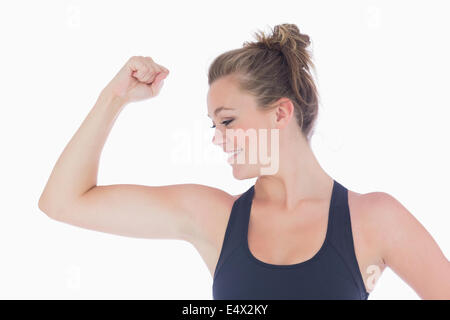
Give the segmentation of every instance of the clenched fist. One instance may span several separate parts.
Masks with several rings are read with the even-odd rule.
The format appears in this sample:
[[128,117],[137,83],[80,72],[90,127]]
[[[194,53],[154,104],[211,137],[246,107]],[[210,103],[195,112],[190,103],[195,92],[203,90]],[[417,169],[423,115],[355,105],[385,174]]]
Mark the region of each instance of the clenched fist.
[[103,90],[108,92],[108,93],[121,98],[126,103],[142,100],[154,97],[158,94],[162,87],[165,79],[169,75],[169,70],[153,61],[151,57],[132,56]]

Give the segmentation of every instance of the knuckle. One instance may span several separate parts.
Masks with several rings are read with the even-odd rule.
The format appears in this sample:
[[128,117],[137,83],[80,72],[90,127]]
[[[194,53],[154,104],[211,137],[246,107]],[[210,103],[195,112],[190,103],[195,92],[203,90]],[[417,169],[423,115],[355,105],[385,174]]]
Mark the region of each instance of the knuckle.
[[151,67],[154,68],[157,66],[157,65],[151,57],[145,57],[144,59],[146,64]]

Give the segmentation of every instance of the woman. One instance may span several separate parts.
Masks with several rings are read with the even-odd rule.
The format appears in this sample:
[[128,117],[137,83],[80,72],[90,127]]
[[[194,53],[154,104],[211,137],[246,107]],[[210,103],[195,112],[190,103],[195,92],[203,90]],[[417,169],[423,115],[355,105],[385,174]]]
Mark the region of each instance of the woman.
[[183,184],[163,186],[121,185],[97,185],[97,174],[101,150],[115,120],[123,108],[129,103],[157,96],[169,71],[148,57],[133,56],[101,92],[94,106],[57,161],[39,201],[39,208],[53,219],[89,229],[132,237],[178,239],[189,241],[199,252],[213,276],[213,299],[366,299],[386,266],[390,267],[424,299],[450,299],[450,267],[448,261],[432,237],[405,207],[389,194],[382,192],[361,194],[347,189],[324,171],[311,150],[310,141],[318,113],[318,95],[311,72],[314,68],[308,48],[310,38],[291,23],[275,26],[270,35],[257,33],[257,42],[246,42],[241,48],[224,53],[215,59],[209,69],[208,114],[215,128],[214,143],[230,154],[229,160],[236,180],[257,177],[256,183],[243,194],[234,196],[216,188],[197,184]]

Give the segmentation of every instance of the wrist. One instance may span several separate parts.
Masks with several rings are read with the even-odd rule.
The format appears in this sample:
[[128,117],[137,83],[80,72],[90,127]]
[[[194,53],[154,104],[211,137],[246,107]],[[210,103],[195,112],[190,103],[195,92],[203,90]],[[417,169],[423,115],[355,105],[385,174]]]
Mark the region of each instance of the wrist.
[[126,105],[128,103],[125,98],[122,97],[115,93],[107,87],[105,87],[101,92],[98,99],[114,108],[116,108],[120,109]]

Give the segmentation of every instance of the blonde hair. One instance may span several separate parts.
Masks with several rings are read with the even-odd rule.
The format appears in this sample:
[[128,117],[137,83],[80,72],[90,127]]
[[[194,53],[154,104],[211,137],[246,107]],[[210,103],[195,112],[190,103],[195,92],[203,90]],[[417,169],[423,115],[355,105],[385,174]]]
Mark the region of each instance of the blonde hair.
[[311,58],[312,54],[306,49],[310,44],[309,36],[301,33],[295,24],[281,24],[275,26],[268,36],[259,30],[255,34],[257,42],[244,42],[243,47],[225,52],[216,57],[209,67],[208,74],[208,84],[210,85],[219,78],[230,75],[235,76],[239,89],[255,96],[258,106],[264,109],[270,109],[274,102],[283,97],[289,98],[294,106],[296,119],[303,135],[309,142],[314,130],[314,126],[318,113],[319,96],[311,72],[316,70]]

